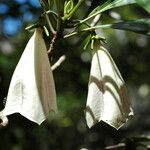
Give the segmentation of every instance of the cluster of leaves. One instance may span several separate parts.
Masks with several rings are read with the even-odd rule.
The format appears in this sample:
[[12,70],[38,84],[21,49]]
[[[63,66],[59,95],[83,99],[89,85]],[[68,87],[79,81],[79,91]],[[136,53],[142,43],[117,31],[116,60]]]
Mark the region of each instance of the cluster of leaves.
[[[114,23],[104,24],[96,26],[99,20],[93,25],[89,25],[89,20],[93,19],[95,17],[100,14],[102,14],[106,11],[111,10],[117,7],[124,6],[131,4],[137,4],[143,8],[149,13],[150,12],[149,7],[149,1],[145,0],[113,0],[101,1],[96,3],[95,0],[92,1],[89,9],[94,8],[91,12],[88,11],[85,16],[81,15],[82,19],[76,18],[75,15],[79,8],[83,3],[84,5],[85,0],[79,0],[76,4],[73,0],[69,0],[61,3],[59,1],[55,0],[56,1],[52,1],[40,0],[41,4],[43,8],[44,12],[41,16],[38,22],[26,28],[28,30],[32,29],[38,26],[44,27],[43,28],[47,36],[48,36],[52,33],[54,35],[59,33],[59,36],[60,34],[62,38],[68,38],[75,35],[79,35],[82,33],[86,33],[87,35],[91,35],[91,37],[88,42],[87,44],[86,42],[85,48],[93,39],[93,35],[95,35],[95,29],[110,29],[108,28],[114,29],[125,30],[147,35],[150,35],[150,19],[148,18],[144,18],[128,20],[124,20],[118,21]],[[71,32],[64,35],[63,31],[68,28],[73,30]],[[100,40],[103,40],[103,38],[99,37]],[[47,20],[47,23],[44,21]],[[45,18],[46,15],[46,20]]]
[[[114,8],[131,4],[137,4],[143,8],[149,13],[150,13],[150,5],[148,0],[109,0],[105,1],[97,2],[97,4],[100,3],[100,5],[99,5],[95,8],[88,14],[85,15],[87,16],[82,18],[84,19],[76,20],[75,20],[71,18],[75,15],[74,14],[78,9],[80,5],[82,5],[85,0],[80,0],[76,3],[78,4],[74,4],[74,1],[72,0],[65,1],[64,5],[64,7],[62,2],[62,4],[58,4],[61,3],[56,1],[58,0],[54,1],[57,4],[51,3],[50,2],[48,7],[48,2],[46,3],[45,1],[41,1],[43,6],[43,7],[48,9],[48,11],[47,12],[45,8],[45,13],[48,14],[48,13],[52,13],[58,17],[60,15],[61,18],[60,18],[66,27],[74,27],[78,28],[92,18],[109,10]],[[143,34],[149,35],[150,22],[149,18],[142,18],[135,20],[136,19],[125,21],[121,21],[111,24],[106,24],[99,26],[94,26],[92,29],[89,24],[87,24],[88,28],[84,28],[84,29],[80,31],[80,30],[77,32],[85,32],[96,29],[101,28],[111,28],[116,29],[127,30]],[[50,10],[54,8],[53,7],[49,7],[55,5],[53,6],[57,5],[56,6],[59,12],[55,12],[52,10]],[[95,0],[93,0],[91,4],[94,4]],[[90,5],[92,6],[89,8],[95,7],[94,5]],[[63,12],[63,16],[61,16],[61,12]],[[61,11],[61,8],[63,8],[63,11]],[[75,34],[71,34],[70,36],[74,35]],[[33,27],[35,26],[31,26],[31,28]],[[68,34],[67,38],[69,36]]]
[[[109,0],[107,1],[103,4],[97,7],[91,12],[87,18],[82,21],[83,23],[86,20],[95,16],[98,14],[103,13],[103,12],[113,8],[121,6],[130,4],[134,4],[136,3],[138,4],[143,8],[149,13],[150,13],[150,2],[147,0],[128,0],[130,1],[126,0]],[[127,30],[143,34],[149,35],[150,33],[149,34],[150,24],[150,20],[147,18],[143,18],[141,19],[130,21],[123,21],[116,23],[107,25],[107,26],[105,24],[104,28],[106,26],[106,28],[111,28],[118,29]]]

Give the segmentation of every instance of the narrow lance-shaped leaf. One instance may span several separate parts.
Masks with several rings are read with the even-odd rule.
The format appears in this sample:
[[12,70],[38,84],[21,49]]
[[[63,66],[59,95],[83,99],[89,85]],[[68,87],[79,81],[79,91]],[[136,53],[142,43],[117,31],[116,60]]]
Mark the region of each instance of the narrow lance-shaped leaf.
[[91,15],[97,12],[97,13],[100,12],[100,13],[113,8],[121,6],[135,3],[135,0],[107,0],[104,4],[99,6],[93,10],[90,14]]
[[6,104],[4,109],[2,112],[4,116],[6,116],[15,113],[19,113],[30,120],[39,124],[40,124],[45,120],[48,115],[50,111],[56,111],[57,109],[56,102],[56,98],[55,87],[52,72],[50,66],[46,48],[45,43],[42,37],[42,33],[41,29],[35,29],[35,31],[33,35],[29,41],[21,57],[12,77],[8,93]]
[[[146,18],[148,19],[145,18],[143,19],[133,20],[127,21],[123,21],[111,24],[107,24],[95,26],[93,27],[86,28],[80,31],[81,32],[84,32],[96,29],[104,29],[104,28],[106,29],[111,28],[115,29],[124,30],[135,32],[141,34],[150,35],[150,19]],[[74,32],[74,34],[73,33],[68,36],[78,34],[79,32]]]
[[99,46],[99,43],[94,43],[94,50],[93,48],[94,53],[92,59],[89,83],[87,101],[85,112],[86,114],[86,118],[87,124],[90,128],[91,127],[99,122],[103,121],[115,128],[118,129],[127,121],[129,117],[133,115],[133,113],[127,94],[127,90],[125,86],[125,83],[118,69],[108,51],[101,46]]
[[150,0],[136,0],[137,4],[138,4],[142,7],[148,12],[150,13]]
[[150,35],[150,19],[138,19],[140,20],[127,21],[119,22],[111,25],[110,27],[115,29],[126,30],[131,31],[142,34],[149,35]]
[[107,10],[117,7],[121,6],[135,3],[135,0],[107,0],[104,4],[97,7],[90,13],[88,17],[81,21],[81,23],[97,15],[98,14],[99,14]]

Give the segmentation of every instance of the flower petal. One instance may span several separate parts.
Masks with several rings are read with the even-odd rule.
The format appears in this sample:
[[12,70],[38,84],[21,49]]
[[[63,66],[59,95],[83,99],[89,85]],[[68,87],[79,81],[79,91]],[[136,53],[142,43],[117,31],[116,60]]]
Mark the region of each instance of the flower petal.
[[48,57],[46,48],[45,43],[42,37],[42,33],[41,29],[36,29],[33,35],[29,41],[21,57],[12,77],[9,89],[5,109],[4,107],[3,114],[5,115],[9,115],[15,113],[19,113],[30,120],[40,124],[45,120],[50,110],[51,111],[56,111],[57,109],[56,102],[56,98],[55,87],[52,73]]
[[98,45],[94,45],[94,52],[91,65],[91,69],[89,83],[87,102],[86,108],[85,113],[86,111],[86,118],[88,126],[91,127],[95,124],[101,121],[103,121],[115,128],[118,129],[127,121],[129,116],[133,115],[133,112],[128,99],[126,87],[122,77],[118,69],[108,51],[101,46],[99,47]]

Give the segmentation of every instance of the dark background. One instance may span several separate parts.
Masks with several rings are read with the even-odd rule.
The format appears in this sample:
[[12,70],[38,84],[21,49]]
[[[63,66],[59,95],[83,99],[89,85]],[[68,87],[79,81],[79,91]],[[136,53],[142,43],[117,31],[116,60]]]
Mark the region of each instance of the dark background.
[[[39,126],[29,121],[20,115],[16,114],[9,116],[9,125],[5,128],[0,130],[0,150],[75,150],[85,148],[91,150],[95,150],[104,149],[105,146],[113,145],[118,143],[125,138],[137,137],[142,135],[146,136],[150,136],[150,52],[150,38],[146,36],[130,32],[108,29],[101,31],[107,40],[107,44],[104,45],[110,52],[120,71],[126,83],[133,108],[136,116],[118,131],[104,123],[99,124],[90,129],[87,127],[84,116],[84,110],[86,103],[88,79],[89,78],[90,62],[91,59],[90,50],[83,50],[84,36],[77,36],[66,40],[58,39],[57,45],[53,56],[54,58],[52,62],[53,63],[65,52],[67,59],[58,69],[54,71],[54,75],[56,87],[58,106],[59,112],[55,115],[51,115],[46,122]],[[32,31],[26,31],[25,27],[35,22],[42,11],[38,0],[0,0],[0,109],[3,110],[10,81],[14,70],[27,42],[32,35]],[[111,17],[115,12],[120,19],[127,20],[149,17],[146,11],[136,5],[131,5],[114,9],[103,14],[101,19],[103,23],[109,23],[115,20],[115,19]],[[86,2],[79,10],[76,14],[76,18],[81,18],[86,15],[86,14],[90,8],[90,1],[88,0]],[[93,8],[98,4],[93,2]]]

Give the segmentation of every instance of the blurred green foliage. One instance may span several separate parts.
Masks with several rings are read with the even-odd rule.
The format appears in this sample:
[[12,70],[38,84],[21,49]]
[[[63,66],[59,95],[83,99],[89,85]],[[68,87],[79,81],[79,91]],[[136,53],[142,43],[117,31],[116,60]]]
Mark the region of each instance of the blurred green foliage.
[[[84,114],[84,109],[86,102],[87,89],[91,57],[90,50],[83,50],[83,43],[85,42],[84,35],[72,37],[65,40],[60,39],[57,43],[56,48],[53,53],[53,58],[52,63],[53,63],[65,52],[67,59],[54,73],[59,111],[58,114],[51,114],[48,120],[39,126],[29,121],[20,115],[16,114],[9,116],[9,126],[4,129],[0,129],[0,150],[70,150],[84,149],[95,150],[104,149],[105,146],[114,145],[118,143],[123,139],[135,136],[143,135],[148,136],[150,133],[150,121],[149,117],[150,113],[150,51],[150,38],[146,36],[129,32],[110,29],[105,29],[100,32],[107,38],[107,44],[104,45],[110,52],[127,84],[129,94],[134,110],[135,115],[134,119],[130,121],[118,131],[115,130],[104,123],[99,124],[89,130],[86,124]],[[32,33],[25,31],[25,27],[37,20],[42,11],[39,5],[34,4],[27,0],[9,0],[5,1],[0,1],[0,9],[2,4],[6,7],[4,11],[0,12],[0,108],[3,109],[8,89],[12,74],[26,44]],[[101,22],[105,23],[119,19],[128,20],[150,17],[148,13],[137,5],[131,5],[113,9],[106,12],[101,16]],[[87,0],[85,4],[82,6],[76,14],[75,18],[82,18],[90,8],[90,0]],[[16,23],[16,27],[7,20],[9,18],[19,20],[20,24]],[[93,2],[92,7],[96,7],[97,4]],[[127,149],[132,150],[130,146],[129,144]],[[12,29],[12,25],[16,30]],[[145,144],[149,145],[149,141]],[[8,27],[6,29],[6,23]]]

